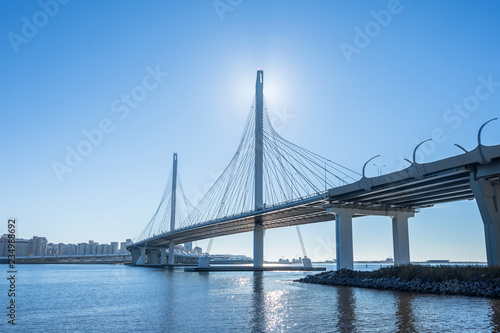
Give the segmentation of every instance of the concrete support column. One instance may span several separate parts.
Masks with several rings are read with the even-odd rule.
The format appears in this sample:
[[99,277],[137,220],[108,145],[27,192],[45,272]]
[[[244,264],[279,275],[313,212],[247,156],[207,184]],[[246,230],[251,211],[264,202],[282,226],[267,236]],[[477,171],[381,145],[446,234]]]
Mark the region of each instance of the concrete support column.
[[130,251],[132,258],[132,265],[137,265],[137,261],[139,260],[140,256],[140,250],[137,248],[131,248]]
[[167,249],[163,248],[161,249],[160,250],[160,264],[163,265],[166,263],[166,250]]
[[484,179],[479,179],[477,180],[471,180],[470,185],[474,195],[483,221],[485,234],[485,241],[487,257],[487,262],[488,266],[500,266],[500,184]]
[[146,247],[142,247],[141,250],[141,254],[139,259],[137,260],[136,265],[144,265],[146,262],[146,249],[147,249]]
[[169,243],[169,247],[168,264],[170,265],[174,265],[174,251],[175,243],[176,242],[172,241]]
[[254,254],[253,252],[254,257],[253,259],[254,263],[254,267],[258,268],[262,268],[263,267],[264,259],[264,230],[262,224],[258,223],[256,223],[254,229]]
[[303,257],[305,258],[302,259],[303,265],[304,267],[308,267],[308,268],[312,267],[312,262],[310,258]]
[[160,252],[156,249],[151,249],[153,250],[149,250],[149,251],[147,254],[147,263],[150,264],[158,264],[158,254]]
[[207,256],[203,257],[200,257],[199,260],[198,267],[203,268],[205,268],[209,267],[210,260],[211,259]]
[[393,242],[394,260],[394,265],[397,266],[405,265],[410,263],[409,239],[408,226],[408,218],[413,217],[413,213],[397,213],[392,218]]
[[335,211],[336,231],[336,256],[337,270],[345,268],[353,270],[353,242],[352,223],[352,219],[353,213],[349,210],[342,210]]

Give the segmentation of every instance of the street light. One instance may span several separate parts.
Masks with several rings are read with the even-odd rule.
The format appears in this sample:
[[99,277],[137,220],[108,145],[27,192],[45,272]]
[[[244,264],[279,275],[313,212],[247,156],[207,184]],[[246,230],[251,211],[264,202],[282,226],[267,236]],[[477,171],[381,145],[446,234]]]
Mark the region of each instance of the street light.
[[381,174],[381,169],[387,165],[384,165],[380,166],[374,163],[373,165],[377,167],[378,169],[378,176],[382,175]]
[[365,189],[368,190],[370,189],[367,184],[366,182],[365,171],[366,165],[372,160],[380,156],[381,155],[376,155],[368,160],[363,166],[362,171],[362,177]]
[[493,118],[483,124],[480,128],[478,132],[478,147],[479,151],[483,164],[487,164],[487,162],[485,158],[482,150],[481,137],[481,133],[484,127],[489,123],[493,121],[499,119],[497,118]]

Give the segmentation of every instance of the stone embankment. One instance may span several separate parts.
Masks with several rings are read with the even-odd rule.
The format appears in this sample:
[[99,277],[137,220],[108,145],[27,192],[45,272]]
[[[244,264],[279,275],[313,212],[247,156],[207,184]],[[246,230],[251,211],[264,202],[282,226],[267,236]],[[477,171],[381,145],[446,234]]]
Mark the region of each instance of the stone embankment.
[[423,279],[416,277],[410,279],[406,279],[394,276],[384,276],[370,275],[371,272],[363,272],[344,269],[337,271],[330,271],[314,275],[309,275],[294,282],[340,286],[346,286],[388,290],[425,293],[472,296],[494,298],[500,298],[500,278],[494,278],[487,281],[478,280],[460,281],[456,279],[446,279],[442,281],[433,281],[429,279]]

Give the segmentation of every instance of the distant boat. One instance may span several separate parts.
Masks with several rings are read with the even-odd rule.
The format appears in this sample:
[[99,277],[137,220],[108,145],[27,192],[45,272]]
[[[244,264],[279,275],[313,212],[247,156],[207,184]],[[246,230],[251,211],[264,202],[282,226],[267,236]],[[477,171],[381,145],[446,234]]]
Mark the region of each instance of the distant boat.
[[428,260],[425,262],[430,263],[449,263],[450,260]]
[[387,259],[380,261],[383,263],[394,263],[394,259],[390,257],[386,258]]

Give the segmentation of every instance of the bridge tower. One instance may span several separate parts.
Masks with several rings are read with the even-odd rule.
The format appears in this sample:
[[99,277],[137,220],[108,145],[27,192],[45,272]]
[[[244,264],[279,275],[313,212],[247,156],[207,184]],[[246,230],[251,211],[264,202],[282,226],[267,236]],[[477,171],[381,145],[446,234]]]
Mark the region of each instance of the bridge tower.
[[[257,72],[255,100],[255,155],[254,178],[254,196],[255,210],[263,209],[263,138],[263,70],[259,69]],[[264,247],[264,231],[261,221],[256,221],[254,228],[254,267],[263,267]]]
[[[170,231],[174,231],[175,227],[176,201],[176,196],[177,174],[177,155],[175,152],[173,155],[172,183],[171,202],[171,214],[170,227]],[[169,244],[169,249],[168,262],[169,266],[174,264],[174,251],[175,243],[172,239]]]

